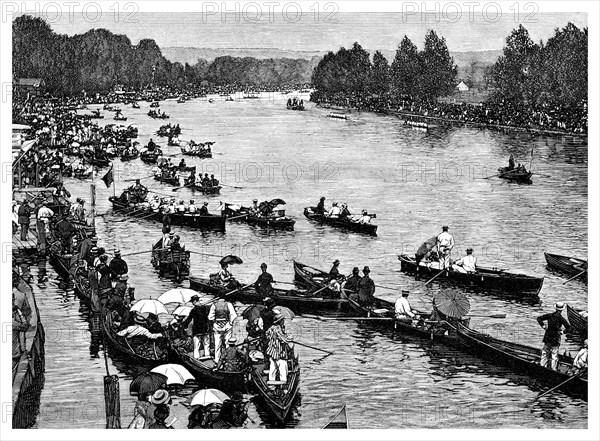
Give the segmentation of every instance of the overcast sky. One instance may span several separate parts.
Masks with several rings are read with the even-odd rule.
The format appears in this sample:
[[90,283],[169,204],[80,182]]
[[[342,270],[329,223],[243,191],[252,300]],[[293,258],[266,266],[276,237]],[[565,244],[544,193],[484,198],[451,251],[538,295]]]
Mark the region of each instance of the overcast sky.
[[[162,47],[173,46],[223,48],[272,48],[315,51],[337,50],[341,46],[350,46],[355,40],[367,49],[394,50],[406,33],[417,46],[422,47],[425,33],[431,28],[445,38],[451,51],[475,51],[501,49],[508,34],[522,22],[536,42],[551,36],[556,27],[563,27],[570,21],[581,27],[587,26],[587,13],[539,13],[529,16],[521,11],[518,21],[507,4],[498,20],[489,10],[487,19],[482,12],[474,13],[471,18],[466,10],[459,16],[449,9],[446,14],[422,16],[418,14],[408,16],[404,21],[402,13],[357,13],[337,12],[328,21],[323,10],[317,19],[312,11],[305,9],[298,17],[293,9],[288,11],[287,21],[281,11],[275,11],[270,18],[268,9],[261,10],[260,17],[255,9],[223,16],[218,12],[213,15],[198,13],[147,13],[138,12],[129,17],[121,14],[116,20],[114,14],[106,13],[93,22],[84,19],[82,14],[54,16],[46,16],[55,32],[71,35],[84,32],[93,28],[106,28],[115,33],[127,35],[135,45],[141,38],[152,38]],[[298,22],[291,21],[299,17]],[[258,22],[249,21],[258,18]]]

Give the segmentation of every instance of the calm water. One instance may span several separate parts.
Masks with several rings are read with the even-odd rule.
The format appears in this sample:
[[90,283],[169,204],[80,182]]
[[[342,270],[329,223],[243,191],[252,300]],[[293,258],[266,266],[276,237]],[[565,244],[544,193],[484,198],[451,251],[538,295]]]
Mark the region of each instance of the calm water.
[[[241,224],[228,224],[226,234],[180,230],[186,248],[212,255],[237,254],[245,261],[233,271],[242,281],[255,279],[264,260],[277,281],[292,282],[294,259],[328,270],[333,259],[340,258],[342,271],[349,273],[354,266],[370,265],[375,283],[399,290],[378,289],[376,295],[394,301],[400,289],[410,289],[413,307],[427,309],[433,296],[442,288],[435,283],[427,287],[399,271],[398,253],[409,253],[448,224],[457,244],[453,258],[472,245],[481,265],[546,277],[539,304],[532,305],[469,293],[473,314],[507,313],[507,319],[472,318],[472,327],[509,340],[541,346],[543,332],[534,319],[560,300],[587,309],[587,285],[576,281],[563,286],[564,278],[547,271],[543,251],[587,257],[587,142],[570,138],[550,138],[467,129],[433,129],[426,133],[403,126],[396,117],[350,112],[347,121],[326,118],[328,111],[309,104],[306,112],[287,111],[282,96],[233,102],[196,100],[181,105],[169,100],[161,105],[171,117],[167,122],[181,124],[183,140],[214,141],[212,161],[186,157],[186,161],[219,178],[224,185],[221,196],[206,198],[147,179],[143,181],[152,191],[210,202],[209,209],[216,211],[220,201],[245,203],[278,197],[286,201],[287,214],[297,218],[295,232],[268,232]],[[329,358],[314,350],[298,347],[302,368],[301,401],[292,424],[300,428],[320,428],[342,403],[347,403],[352,428],[512,428],[587,427],[587,402],[552,394],[534,402],[539,390],[535,383],[461,353],[352,322],[320,321],[299,317],[289,327],[298,340],[335,352]],[[105,424],[103,393],[104,358],[90,358],[91,337],[86,309],[48,264],[49,281],[37,287],[37,300],[48,335],[46,347],[46,381],[37,428],[72,428],[103,428]],[[160,224],[126,219],[111,211],[107,198],[113,194],[100,180],[105,170],[93,178],[97,185],[97,227],[101,247],[119,247],[124,254],[149,250],[160,235]],[[367,237],[309,223],[302,215],[303,206],[315,205],[321,195],[331,201],[347,202],[352,212],[364,208],[377,213],[378,238]],[[151,267],[149,252],[128,257],[130,280],[138,298],[154,298],[176,285],[158,277]],[[122,424],[129,424],[135,400],[128,393],[130,379],[141,371],[108,353],[109,371],[120,376]],[[505,164],[510,153],[535,171],[533,186],[512,185],[497,178],[483,179]],[[124,114],[139,127],[142,146],[152,135],[168,155],[179,151],[152,134],[165,122],[147,118],[148,104],[142,102],[142,109],[125,109]],[[137,160],[127,164],[115,161],[117,194],[130,184],[124,180],[151,175],[151,168]],[[218,258],[192,254],[192,274],[202,277],[218,269]],[[177,392],[172,412],[180,419],[174,426],[186,427],[188,410],[179,403],[194,390],[187,388]],[[74,195],[89,199],[89,182],[69,180],[66,184]],[[269,422],[251,405],[252,428],[264,427]],[[580,343],[566,340],[561,348],[576,352]],[[31,267],[34,276],[45,267],[43,262]]]

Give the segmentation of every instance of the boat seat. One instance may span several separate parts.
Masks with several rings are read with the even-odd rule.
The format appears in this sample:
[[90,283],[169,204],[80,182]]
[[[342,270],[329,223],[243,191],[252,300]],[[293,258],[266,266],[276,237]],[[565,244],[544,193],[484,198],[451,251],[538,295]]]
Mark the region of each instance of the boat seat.
[[275,380],[269,381],[267,381],[267,385],[278,386],[284,385],[288,383],[284,381]]

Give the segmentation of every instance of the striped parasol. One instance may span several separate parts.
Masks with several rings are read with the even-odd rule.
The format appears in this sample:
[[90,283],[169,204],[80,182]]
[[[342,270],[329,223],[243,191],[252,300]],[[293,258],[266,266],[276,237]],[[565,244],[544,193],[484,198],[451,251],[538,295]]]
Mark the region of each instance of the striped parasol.
[[449,317],[456,318],[460,318],[468,314],[470,310],[470,305],[469,301],[463,293],[457,292],[443,292],[436,295],[434,299],[435,305],[439,311]]

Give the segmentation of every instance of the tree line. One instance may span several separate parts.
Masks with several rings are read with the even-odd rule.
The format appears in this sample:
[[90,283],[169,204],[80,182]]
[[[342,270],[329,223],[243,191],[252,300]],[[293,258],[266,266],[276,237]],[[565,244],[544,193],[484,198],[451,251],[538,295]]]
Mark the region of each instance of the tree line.
[[71,37],[54,33],[50,26],[42,19],[25,15],[13,20],[13,78],[40,78],[44,80],[46,90],[51,93],[69,95],[82,92],[99,92],[108,91],[118,84],[129,88],[138,89],[150,86],[184,86],[191,83],[198,84],[205,80],[215,85],[272,86],[309,82],[313,67],[309,60],[237,58],[226,56],[217,58],[210,63],[201,59],[194,65],[171,62],[164,57],[155,41],[151,39],[142,39],[134,46],[126,35],[117,35],[105,29],[95,29]]

